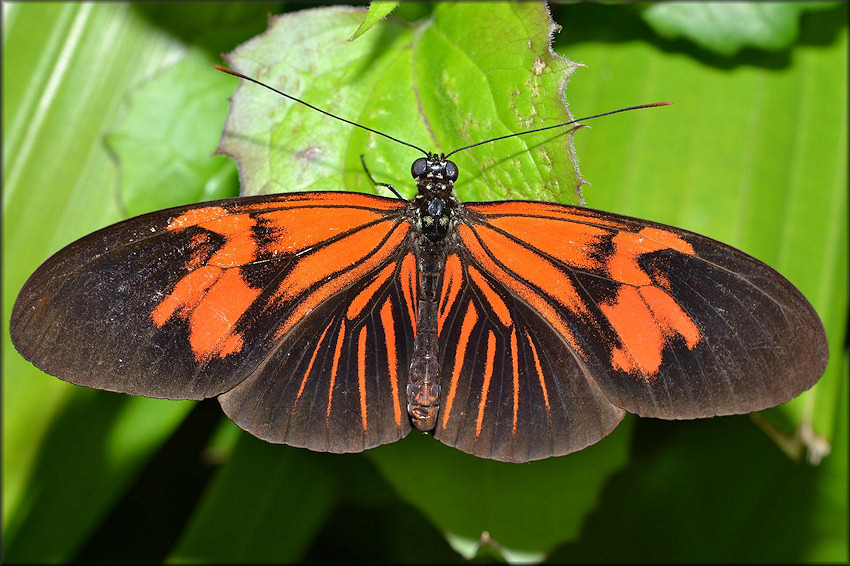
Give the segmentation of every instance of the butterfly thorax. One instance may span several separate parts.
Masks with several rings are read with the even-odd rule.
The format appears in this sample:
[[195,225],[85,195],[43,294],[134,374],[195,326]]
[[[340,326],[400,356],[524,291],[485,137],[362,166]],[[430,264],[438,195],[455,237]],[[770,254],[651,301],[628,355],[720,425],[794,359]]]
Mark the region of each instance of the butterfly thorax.
[[457,179],[458,171],[456,165],[442,156],[430,156],[415,160],[410,170],[417,184],[418,193],[411,203],[414,212],[415,234],[415,245],[418,249],[419,298],[417,308],[417,329],[407,386],[408,412],[415,427],[426,432],[435,429],[439,406],[440,390],[437,330],[439,291],[441,287],[446,251],[446,239],[456,225],[456,215],[460,206],[456,198],[452,196],[453,182]]
[[441,156],[430,156],[426,158],[420,158],[414,161],[411,168],[411,173],[417,183],[418,193],[412,203],[416,213],[416,223],[417,231],[432,242],[441,242],[454,226],[453,218],[459,202],[452,196],[453,184],[458,175],[457,165]]

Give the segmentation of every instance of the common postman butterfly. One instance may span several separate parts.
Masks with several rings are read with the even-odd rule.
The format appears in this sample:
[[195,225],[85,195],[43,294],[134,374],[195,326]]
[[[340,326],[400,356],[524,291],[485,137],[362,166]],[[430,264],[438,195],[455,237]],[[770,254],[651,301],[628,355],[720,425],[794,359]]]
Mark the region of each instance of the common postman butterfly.
[[22,287],[11,316],[11,337],[20,354],[46,372],[77,385],[158,398],[201,399],[217,396],[225,413],[240,427],[267,441],[329,452],[356,452],[403,438],[414,426],[446,444],[483,458],[521,462],[578,451],[610,434],[627,412],[665,419],[687,419],[756,411],[787,401],[811,387],[824,372],[829,352],[824,329],[813,307],[789,281],[759,260],[708,237],[645,220],[550,202],[514,201],[461,203],[451,194],[459,169],[448,159],[326,112],[241,74],[220,68],[329,115],[422,151],[410,169],[419,193],[411,200],[345,192],[308,192],[228,199],[173,208],[128,219],[73,242],[43,263]]

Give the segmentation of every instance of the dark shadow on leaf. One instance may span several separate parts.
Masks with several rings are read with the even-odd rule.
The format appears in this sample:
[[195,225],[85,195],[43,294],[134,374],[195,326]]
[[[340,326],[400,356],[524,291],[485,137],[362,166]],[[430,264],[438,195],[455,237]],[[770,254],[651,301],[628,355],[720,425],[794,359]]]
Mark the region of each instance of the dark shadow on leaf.
[[[744,49],[734,56],[728,57],[716,54],[684,39],[668,40],[658,36],[641,18],[637,7],[619,4],[615,5],[588,3],[553,5],[552,9],[554,20],[563,26],[564,31],[555,38],[555,50],[569,57],[569,46],[590,42],[614,44],[640,41],[649,44],[666,53],[683,54],[705,65],[724,70],[732,70],[742,67],[755,67],[779,71],[791,65],[793,49],[798,45],[813,46],[827,46],[833,44],[847,24],[847,3],[839,3],[834,9],[806,12],[801,17],[798,37],[789,49],[774,52],[749,48]],[[570,25],[574,21],[580,21],[582,25]]]
[[[379,470],[366,455],[346,455],[335,459],[334,474],[344,488],[341,499],[325,524],[319,531],[310,549],[304,558],[306,562],[416,562],[455,563],[461,558],[450,547],[440,531],[421,510],[403,500],[383,477]],[[399,442],[406,442],[411,439],[403,439]]]
[[[29,502],[27,512],[15,515],[22,524],[4,525],[4,562],[34,562],[53,561],[84,541],[79,539],[88,535],[85,525],[81,526],[74,517],[83,508],[107,504],[117,493],[107,493],[104,489],[94,493],[84,493],[78,487],[82,485],[89,485],[91,477],[107,478],[116,472],[114,465],[110,465],[107,451],[113,431],[113,426],[130,400],[129,396],[88,389],[80,389],[71,395],[68,402],[52,421],[44,436],[21,500]],[[121,486],[111,484],[113,490],[120,491]],[[77,523],[74,528],[69,528],[68,521]]]
[[[160,447],[138,476],[122,494],[121,498],[75,558],[75,562],[143,562],[160,563],[164,561],[186,527],[215,469],[202,456],[211,436],[224,417],[216,399],[207,399],[198,403],[166,443]],[[130,530],[134,536],[127,536]]]
[[[237,3],[223,2],[144,2],[133,4],[133,8],[153,25],[165,31],[188,45],[195,44],[216,56],[221,53],[232,50],[235,46],[266,30],[268,23],[268,17],[287,11],[284,4],[280,2],[241,2]],[[289,10],[306,8],[305,5],[290,5]]]
[[632,466],[616,475],[607,485],[596,511],[587,517],[580,538],[555,550],[549,557],[550,562],[582,562],[791,562],[804,561],[812,540],[823,534],[811,531],[819,524],[816,491],[822,469],[793,463],[745,415],[693,421],[664,421],[653,419],[639,419],[633,443]]

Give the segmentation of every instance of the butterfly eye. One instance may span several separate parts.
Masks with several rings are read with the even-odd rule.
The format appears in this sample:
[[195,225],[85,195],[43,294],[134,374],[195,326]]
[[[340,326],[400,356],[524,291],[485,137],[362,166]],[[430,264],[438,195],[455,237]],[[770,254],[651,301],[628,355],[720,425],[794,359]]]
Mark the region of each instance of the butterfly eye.
[[453,182],[457,180],[459,172],[456,164],[451,161],[446,161],[444,170],[445,176],[448,181]]
[[414,179],[418,179],[424,176],[428,169],[428,160],[425,158],[417,158],[413,163],[411,167],[411,173]]

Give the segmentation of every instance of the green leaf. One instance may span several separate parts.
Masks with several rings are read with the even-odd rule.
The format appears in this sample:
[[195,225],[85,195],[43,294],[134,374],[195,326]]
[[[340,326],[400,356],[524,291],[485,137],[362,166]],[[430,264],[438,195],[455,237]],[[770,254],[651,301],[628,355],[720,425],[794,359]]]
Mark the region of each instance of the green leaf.
[[195,48],[180,62],[133,92],[129,100],[129,111],[118,127],[107,136],[106,141],[117,157],[122,181],[120,195],[130,216],[187,203],[236,196],[238,189],[236,166],[226,157],[214,156],[216,137],[227,114],[227,100],[232,84],[224,73],[213,73],[214,58],[205,51]]
[[173,431],[194,404],[187,401],[167,402],[139,397],[122,396],[117,401],[114,394],[86,389],[75,393],[54,416],[49,428],[40,440],[40,449],[29,473],[29,480],[20,497],[21,503],[4,528],[4,560],[11,562],[63,562],[81,547],[90,533],[97,529],[100,520],[127,487],[150,455]]
[[[337,38],[363,17],[360,9],[334,8],[286,15],[275,20],[268,32],[243,45],[226,58],[233,68],[334,114],[423,147],[425,151],[445,152],[488,138],[570,120],[560,94],[563,85],[575,66],[550,52],[549,43],[553,25],[542,4],[437,4],[433,18],[411,27],[387,21],[355,43],[340,43]],[[359,160],[362,153],[376,180],[393,183],[403,194],[412,196],[414,188],[408,171],[417,151],[288,101],[254,84],[244,84],[237,90],[220,149],[239,162],[243,195],[309,190],[373,190]],[[500,197],[557,199],[577,203],[580,182],[572,157],[571,136],[564,130],[517,137],[465,151],[453,157],[463,173],[455,188],[464,200]],[[505,50],[505,43],[522,47]]]
[[683,38],[722,55],[730,56],[747,47],[776,51],[790,47],[797,36],[800,15],[806,11],[835,7],[833,2],[662,2],[648,5],[641,11],[643,18],[657,33],[668,39]]
[[299,560],[327,516],[338,495],[339,487],[330,471],[332,462],[342,457],[269,444],[247,434],[241,434],[231,457],[219,472],[194,514],[184,534],[169,558],[169,562],[225,562],[229,563],[290,562]]
[[[540,561],[557,545],[577,537],[586,514],[594,509],[599,494],[608,478],[626,465],[633,418],[628,418],[602,442],[570,455],[517,465],[480,459],[444,445],[416,431],[400,442],[371,450],[367,454],[402,497],[423,511],[446,536],[453,548],[465,558],[472,558],[478,551],[482,535],[493,542],[498,551],[507,561]],[[412,470],[410,462],[423,462]]]
[[[3,524],[4,558],[22,561],[69,561],[155,450],[170,435],[192,404],[127,398],[71,386],[36,370],[12,348],[8,331],[9,314],[16,295],[27,277],[52,253],[77,238],[122,218],[127,205],[119,199],[119,171],[104,144],[104,136],[120,119],[129,91],[184,57],[189,47],[147,19],[156,4],[139,9],[129,4],[40,4],[4,5],[3,96],[4,206],[3,241]],[[226,24],[228,13],[233,24],[245,25],[237,9],[195,4],[217,25]],[[211,151],[224,116],[220,116],[208,145]],[[138,135],[146,135],[142,123]]]
[[[105,85],[128,84],[154,71],[165,57],[179,57],[184,49],[170,38],[138,24],[132,8],[126,5],[41,4],[4,6],[4,136],[3,405],[4,410],[3,515],[5,556],[31,561],[67,559],[83,533],[67,534],[92,521],[91,514],[103,513],[103,506],[84,507],[60,536],[18,543],[15,535],[25,530],[32,510],[41,508],[27,497],[63,474],[62,467],[45,467],[41,462],[52,420],[59,417],[67,399],[87,393],[41,374],[17,354],[9,341],[8,324],[12,303],[25,278],[51,253],[76,238],[120,218],[114,197],[115,170],[99,138],[120,110],[121,95]],[[126,479],[101,475],[90,480],[109,494],[112,483],[126,483]],[[122,38],[107,51],[101,49],[104,36]],[[78,486],[66,494],[79,493]]]
[[[477,556],[499,556],[515,560],[543,555],[555,540],[592,546],[555,557],[577,560],[613,554],[618,541],[629,540],[632,556],[665,557],[687,550],[686,560],[707,560],[753,541],[744,558],[847,561],[846,373],[847,251],[846,158],[846,7],[803,15],[799,39],[782,54],[746,51],[727,59],[690,45],[657,40],[630,7],[583,4],[554,7],[554,19],[565,27],[556,38],[559,53],[589,66],[572,75],[567,98],[578,116],[638,103],[671,98],[674,106],[608,117],[575,135],[590,203],[599,208],[679,225],[727,241],[771,263],[802,289],[823,316],[832,348],[829,370],[814,391],[782,411],[790,431],[804,417],[834,448],[818,467],[794,465],[745,417],[670,424],[631,418],[637,440],[623,428],[591,450],[552,461],[516,466],[474,461],[419,434],[359,456],[334,456],[331,464],[313,461],[336,478],[343,504],[333,504],[292,537],[301,560],[382,556],[395,561],[452,559],[447,545],[434,543],[441,531],[469,556],[485,540]],[[130,561],[139,511],[125,495],[150,455],[190,404],[140,399],[76,388],[40,373],[18,355],[8,340],[8,312],[23,281],[46,257],[74,239],[123,217],[118,183],[129,179],[105,151],[104,138],[137,101],[130,96],[202,44],[211,55],[232,50],[240,42],[220,29],[202,38],[197,29],[242,4],[12,4],[4,5],[3,448],[4,559],[68,561],[87,557],[78,548],[105,548],[102,531],[110,530]],[[465,43],[492,43],[473,6],[435,6],[433,19],[411,28],[416,41],[383,44],[381,24],[350,46],[371,41],[374,60],[397,56],[397,66],[431,70],[416,86],[436,117],[442,146],[460,146],[465,118],[512,110],[511,101],[534,97],[519,73],[496,80],[508,55],[497,51],[479,65],[465,64],[467,48],[454,49],[435,19],[456,8],[450,27],[475,31]],[[179,541],[163,559],[221,561],[228,548],[197,546],[220,535],[214,523],[231,524],[229,514],[248,519],[259,498],[247,484],[216,479],[187,526],[149,536]],[[361,139],[340,130],[316,142],[344,144],[345,187],[370,189],[358,160],[362,150],[379,180],[395,182],[410,195],[409,152],[373,151],[393,143],[361,132]],[[419,99],[407,110],[392,99],[412,93],[414,82],[395,83],[391,65],[349,118],[380,117],[387,132],[423,144],[416,136]],[[241,467],[243,481],[265,481],[278,460],[300,450],[268,445],[262,456],[246,453],[241,445],[224,467]],[[239,525],[229,542],[249,555],[251,542],[272,546],[279,532],[265,536],[262,525]],[[160,512],[171,517],[201,485],[183,486],[167,475],[155,491],[175,499]],[[596,464],[610,471],[623,463],[622,442],[630,442],[635,455],[613,482],[592,476]],[[499,142],[464,152],[480,160],[525,151]],[[322,105],[338,96],[336,83],[311,88],[310,101]],[[255,15],[237,20],[263,30],[273,8],[249,6]],[[365,459],[376,462],[371,492],[354,480]],[[283,485],[274,502],[282,508],[295,509],[300,496]],[[444,89],[441,59],[462,59],[446,76],[460,82],[456,90]],[[464,199],[521,196],[495,184],[485,195],[460,193]],[[445,93],[456,94],[465,114],[458,114],[437,99]],[[310,468],[318,483],[300,482],[307,494],[326,485],[324,472]],[[576,539],[576,527],[591,504],[599,512]],[[725,523],[740,527],[735,539],[716,543]],[[462,180],[478,176],[479,163],[462,164]],[[800,547],[791,553],[770,534],[776,531]],[[358,18],[331,38],[343,43],[359,22]],[[540,92],[558,102],[560,79]],[[763,478],[775,488],[767,498],[747,497],[750,492],[764,493]],[[530,488],[536,508],[532,516],[522,496]],[[521,127],[506,118],[498,134]],[[578,493],[575,512],[565,500],[572,490]],[[241,504],[233,500],[243,488],[252,495]],[[606,483],[605,500],[589,496]],[[512,51],[501,33],[497,42],[501,51]],[[637,502],[648,504],[653,513],[635,511]],[[706,529],[690,529],[683,521],[700,522]],[[309,170],[293,176],[309,185]],[[613,455],[599,456],[613,440]],[[301,477],[287,470],[280,481]],[[477,499],[461,497],[466,486]],[[296,106],[278,98],[278,107]],[[348,548],[333,546],[346,537]],[[492,166],[512,168],[510,160]],[[440,494],[459,493],[455,501]]]
[[[835,454],[820,467],[800,466],[789,460],[743,417],[669,423],[646,420],[639,429],[635,444],[637,457],[628,471],[618,476],[607,487],[597,512],[588,518],[580,539],[561,548],[549,558],[555,562],[703,562],[714,563],[733,562],[792,563],[817,562],[846,563],[848,559],[847,538],[847,399],[845,382]],[[648,429],[643,439],[640,428]]]
[[388,15],[398,6],[399,2],[395,1],[371,0],[368,10],[360,25],[354,33],[349,37],[348,41],[353,41],[358,38],[375,25],[375,24]]

